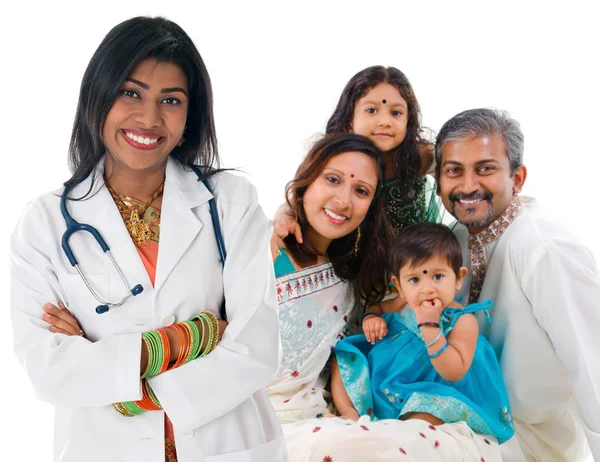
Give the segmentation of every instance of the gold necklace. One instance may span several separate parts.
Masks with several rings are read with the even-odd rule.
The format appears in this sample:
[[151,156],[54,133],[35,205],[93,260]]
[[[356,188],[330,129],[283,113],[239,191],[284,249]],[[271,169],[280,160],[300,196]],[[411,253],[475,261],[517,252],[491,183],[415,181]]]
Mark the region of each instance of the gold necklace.
[[146,211],[153,201],[163,192],[164,186],[164,181],[145,204],[142,210],[138,212],[137,208],[134,206],[128,207],[118,195],[105,180],[105,183],[119,210],[122,215],[129,213],[129,218],[124,220],[126,227],[135,245],[138,247],[148,246],[152,235],[149,225],[143,221],[144,216]]

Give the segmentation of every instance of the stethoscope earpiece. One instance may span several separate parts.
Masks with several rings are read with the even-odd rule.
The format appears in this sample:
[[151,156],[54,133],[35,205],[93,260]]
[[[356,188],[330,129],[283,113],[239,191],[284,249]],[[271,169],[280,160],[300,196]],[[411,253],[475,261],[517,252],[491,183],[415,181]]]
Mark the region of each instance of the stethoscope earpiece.
[[131,288],[131,293],[134,297],[142,292],[143,292],[143,287],[141,284],[137,284],[132,290]]

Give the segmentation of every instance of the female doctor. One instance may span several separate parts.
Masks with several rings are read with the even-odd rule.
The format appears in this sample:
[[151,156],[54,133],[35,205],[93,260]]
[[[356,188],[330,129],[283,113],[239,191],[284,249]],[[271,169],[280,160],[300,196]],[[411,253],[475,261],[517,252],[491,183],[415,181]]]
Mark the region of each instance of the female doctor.
[[[55,461],[158,461],[254,462],[287,460],[281,429],[263,388],[279,368],[280,348],[273,269],[269,247],[271,228],[258,203],[255,189],[242,178],[220,171],[213,117],[211,83],[203,62],[189,36],[177,25],[165,19],[138,17],[121,23],[109,32],[91,59],[84,76],[70,146],[70,162],[73,174],[64,187],[31,202],[12,236],[12,317],[16,353],[40,398],[55,405]],[[70,311],[78,320],[86,336],[66,336],[67,327],[49,330],[42,318],[60,317],[61,309]]]

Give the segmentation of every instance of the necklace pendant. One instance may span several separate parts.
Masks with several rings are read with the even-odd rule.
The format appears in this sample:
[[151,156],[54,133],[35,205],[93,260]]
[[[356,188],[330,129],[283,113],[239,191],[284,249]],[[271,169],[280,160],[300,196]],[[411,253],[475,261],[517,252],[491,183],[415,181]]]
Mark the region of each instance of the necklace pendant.
[[151,238],[151,231],[149,225],[146,223],[139,217],[137,209],[131,209],[131,214],[129,219],[126,223],[126,227],[135,245],[139,247],[148,246]]

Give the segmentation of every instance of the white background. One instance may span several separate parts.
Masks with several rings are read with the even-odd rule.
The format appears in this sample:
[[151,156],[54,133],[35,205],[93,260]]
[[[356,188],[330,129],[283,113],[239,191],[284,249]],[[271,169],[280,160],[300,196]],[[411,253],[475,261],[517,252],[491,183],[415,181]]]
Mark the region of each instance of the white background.
[[521,124],[526,138],[525,161],[530,173],[524,193],[539,197],[586,242],[596,256],[600,255],[600,243],[593,225],[597,224],[596,197],[600,149],[598,143],[600,119],[599,16],[590,2],[572,1],[559,5],[553,3],[384,1],[287,2],[165,1],[78,2],[67,6],[57,2],[34,3],[25,1],[2,7],[1,46],[2,137],[1,150],[5,165],[0,171],[4,205],[1,231],[2,315],[0,322],[0,349],[2,361],[2,460],[50,461],[52,442],[52,407],[35,400],[31,389],[12,352],[9,307],[9,235],[27,201],[59,185],[69,177],[66,156],[81,78],[92,54],[110,28],[125,19],[141,14],[162,15],[179,23],[193,39],[205,61],[213,82],[217,131],[224,166],[244,169],[257,188],[264,209],[269,216],[283,199],[283,189],[316,134],[322,131],[347,80],[360,69],[376,64],[397,66],[410,78],[421,106],[424,125],[435,131],[451,116],[468,108],[492,106],[508,110]]

